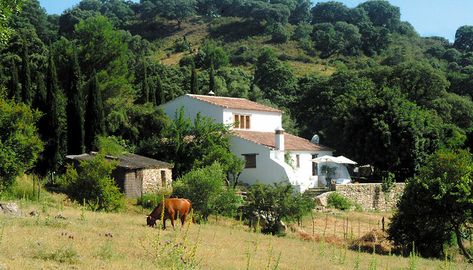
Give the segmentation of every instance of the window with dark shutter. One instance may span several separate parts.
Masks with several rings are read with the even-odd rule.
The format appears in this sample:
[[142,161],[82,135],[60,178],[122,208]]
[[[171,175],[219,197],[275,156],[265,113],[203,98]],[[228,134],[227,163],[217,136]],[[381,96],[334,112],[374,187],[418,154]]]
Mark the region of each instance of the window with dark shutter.
[[256,155],[258,154],[243,154],[243,155],[245,158],[245,168],[256,168]]

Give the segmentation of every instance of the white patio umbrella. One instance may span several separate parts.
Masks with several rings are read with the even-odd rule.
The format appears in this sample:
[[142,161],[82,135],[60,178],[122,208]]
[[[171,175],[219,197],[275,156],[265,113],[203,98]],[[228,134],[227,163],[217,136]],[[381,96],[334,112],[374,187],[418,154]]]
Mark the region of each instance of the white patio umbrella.
[[321,163],[330,162],[339,163],[336,157],[326,155],[312,159],[313,162],[317,163]]
[[336,163],[345,164],[350,164],[354,165],[358,163],[354,161],[347,158],[343,156],[339,156],[335,158],[339,161]]

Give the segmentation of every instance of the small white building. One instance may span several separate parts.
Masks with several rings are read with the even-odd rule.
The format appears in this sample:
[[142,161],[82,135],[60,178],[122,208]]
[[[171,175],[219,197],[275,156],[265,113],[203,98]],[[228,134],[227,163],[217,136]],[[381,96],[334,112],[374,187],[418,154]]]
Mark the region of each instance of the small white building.
[[186,94],[160,106],[169,117],[174,118],[177,111],[184,107],[185,115],[193,121],[199,112],[203,116],[211,118],[216,122],[232,126],[233,134],[231,138],[231,151],[237,156],[245,160],[245,167],[238,180],[249,185],[257,182],[268,184],[279,182],[287,182],[294,186],[296,190],[303,192],[309,188],[318,186],[318,174],[320,170],[312,159],[318,156],[327,155],[332,155],[333,150],[318,144],[312,143],[308,140],[285,132],[282,128],[282,111],[242,98],[236,98]]

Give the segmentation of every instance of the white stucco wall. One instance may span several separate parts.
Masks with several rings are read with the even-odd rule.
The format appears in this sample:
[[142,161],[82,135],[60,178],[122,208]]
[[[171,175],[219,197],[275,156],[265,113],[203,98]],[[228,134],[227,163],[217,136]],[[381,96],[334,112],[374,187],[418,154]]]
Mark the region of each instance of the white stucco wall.
[[224,109],[223,114],[223,123],[226,124],[233,125],[234,119],[234,114],[249,115],[251,120],[250,131],[269,132],[274,132],[276,128],[281,127],[282,125],[282,114],[278,112],[267,112],[246,110],[228,109]]
[[[299,151],[289,151],[292,161],[292,168],[294,169],[295,179],[296,185],[300,187],[300,191],[303,192],[309,188],[318,186],[318,175],[312,176],[312,155],[317,154],[318,156],[327,155],[332,155],[332,152],[326,151],[315,152]],[[300,167],[297,167],[297,163],[296,156],[299,155],[300,163]]]
[[238,157],[244,159],[243,154],[256,154],[256,168],[245,168],[240,176],[239,181],[249,184],[253,184],[257,182],[265,184],[271,184],[277,182],[289,182],[288,172],[286,171],[288,166],[285,167],[277,161],[271,157],[273,151],[261,145],[242,139],[238,137],[232,136],[230,150]]
[[218,123],[223,123],[223,108],[209,103],[192,98],[186,95],[184,95],[164,104],[160,106],[164,111],[170,118],[174,119],[176,110],[180,110],[180,108],[184,106],[185,116],[193,121],[199,112],[204,116],[211,118]]

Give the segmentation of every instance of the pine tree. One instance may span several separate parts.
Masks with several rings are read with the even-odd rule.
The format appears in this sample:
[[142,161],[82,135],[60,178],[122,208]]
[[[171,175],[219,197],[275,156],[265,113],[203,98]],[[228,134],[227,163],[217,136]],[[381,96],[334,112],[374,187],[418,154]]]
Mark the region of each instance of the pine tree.
[[160,77],[159,78],[159,74],[156,78],[156,89],[155,93],[156,99],[158,104],[156,105],[164,104],[166,101],[165,94]]
[[217,93],[216,92],[215,79],[214,68],[212,62],[211,64],[209,74],[209,92]]
[[190,90],[191,94],[198,94],[198,82],[197,73],[196,69],[195,64],[192,64],[191,75]]
[[63,138],[61,133],[63,132],[61,124],[60,113],[61,113],[59,97],[60,98],[56,69],[53,57],[50,55],[46,79],[46,88],[47,92],[46,97],[46,111],[44,111],[45,123],[47,125],[43,131],[45,143],[44,159],[46,168],[43,168],[47,171],[54,171],[58,169],[60,161],[62,160],[61,145]]
[[22,67],[22,77],[23,75],[22,82],[23,82],[22,89],[22,101],[27,104],[31,106],[33,95],[32,91],[31,72],[29,58],[29,54],[28,49],[26,45],[24,45],[22,61],[23,62]]
[[88,151],[93,150],[97,150],[96,147],[97,146],[95,140],[97,135],[103,135],[105,130],[103,106],[101,95],[98,86],[97,76],[95,70],[94,70],[91,78],[89,82],[89,88],[87,102],[85,120],[85,146]]
[[14,59],[12,59],[11,62],[11,75],[9,89],[9,98],[13,99],[17,102],[21,102],[21,90],[19,82],[18,74],[18,70]]
[[68,154],[80,154],[84,152],[84,122],[83,103],[81,87],[81,74],[76,52],[74,51],[70,59],[69,72],[70,84],[67,93],[68,100],[67,105],[67,117],[68,129],[67,144]]

